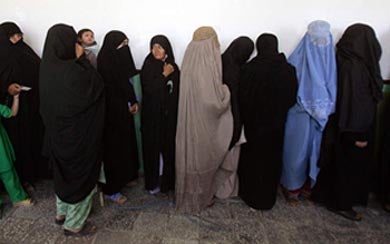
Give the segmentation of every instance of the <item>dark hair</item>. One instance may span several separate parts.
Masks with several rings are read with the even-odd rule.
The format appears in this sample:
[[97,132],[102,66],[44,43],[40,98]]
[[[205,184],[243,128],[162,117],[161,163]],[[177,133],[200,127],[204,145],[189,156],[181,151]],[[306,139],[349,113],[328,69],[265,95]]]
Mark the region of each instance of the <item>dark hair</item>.
[[78,39],[81,39],[83,34],[86,32],[90,32],[95,33],[90,29],[84,28],[86,29],[80,29],[82,30],[78,31],[77,35]]
[[[84,28],[86,29],[81,29],[77,34],[77,41],[80,45],[81,43],[82,35],[87,32],[91,32],[93,34],[95,33],[90,29]],[[95,41],[90,45],[96,45],[96,41]]]

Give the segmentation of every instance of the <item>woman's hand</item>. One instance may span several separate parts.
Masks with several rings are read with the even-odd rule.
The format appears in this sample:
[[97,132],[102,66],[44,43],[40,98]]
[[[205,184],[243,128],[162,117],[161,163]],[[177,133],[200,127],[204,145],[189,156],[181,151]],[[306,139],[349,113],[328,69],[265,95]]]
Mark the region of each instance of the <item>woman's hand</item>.
[[75,51],[76,57],[77,59],[83,55],[84,53],[84,48],[78,43],[76,43],[75,46]]
[[133,105],[129,107],[129,112],[132,114],[136,114],[138,112],[139,108],[138,103],[137,103],[133,104]]
[[164,69],[162,74],[166,77],[167,77],[172,73],[173,73],[175,69],[174,68],[171,64],[165,63],[163,69]]
[[9,85],[8,89],[8,93],[13,96],[18,95],[21,91],[21,87],[20,85],[16,83],[11,83],[13,84]]

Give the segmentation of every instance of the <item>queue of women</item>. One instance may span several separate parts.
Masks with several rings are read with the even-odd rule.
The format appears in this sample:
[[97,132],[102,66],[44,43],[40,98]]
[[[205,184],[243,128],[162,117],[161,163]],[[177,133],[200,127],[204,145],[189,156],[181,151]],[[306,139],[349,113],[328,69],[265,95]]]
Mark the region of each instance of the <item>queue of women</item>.
[[[41,59],[23,40],[23,33],[15,23],[7,22],[0,25],[0,113],[4,118],[0,127],[0,177],[13,203],[19,206],[30,206],[35,203],[26,192],[33,190],[34,180],[53,176],[57,205],[56,223],[63,226],[64,234],[70,236],[87,235],[96,232],[96,226],[87,221],[98,182],[106,198],[116,204],[124,204],[130,196],[122,195],[122,188],[136,185],[140,169],[144,171],[145,189],[152,195],[173,192],[176,211],[195,213],[213,205],[215,198],[224,199],[238,196],[253,209],[271,209],[275,203],[278,189],[282,189],[288,203],[294,207],[302,201],[313,201],[325,205],[330,211],[352,220],[359,221],[363,216],[352,207],[367,204],[370,182],[369,170],[374,146],[374,124],[377,104],[381,101],[383,84],[379,64],[381,48],[373,29],[366,24],[354,24],[347,28],[335,48],[329,23],[319,20],[309,24],[307,31],[292,54],[287,58],[278,49],[278,39],[274,34],[262,33],[254,43],[250,38],[242,36],[234,40],[222,55],[217,33],[212,27],[201,27],[196,30],[185,52],[181,68],[176,64],[172,47],[166,35],[156,35],[151,39],[150,48],[140,71],[136,69],[130,49],[131,41],[123,32],[114,30],[107,33],[100,49],[95,41],[93,31],[85,28],[77,33],[72,26],[57,23],[48,30]],[[384,182],[380,192],[385,210],[390,210],[390,186]],[[383,166],[390,162],[384,149]],[[255,47],[258,55],[248,61]]]

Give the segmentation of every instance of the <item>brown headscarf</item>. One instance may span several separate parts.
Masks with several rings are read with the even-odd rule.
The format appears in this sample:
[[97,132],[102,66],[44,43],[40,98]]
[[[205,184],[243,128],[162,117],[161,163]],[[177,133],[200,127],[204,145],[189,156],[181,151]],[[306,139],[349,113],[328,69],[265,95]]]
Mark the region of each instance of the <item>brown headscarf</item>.
[[215,176],[227,153],[232,134],[233,120],[230,108],[230,93],[228,87],[222,83],[222,62],[217,35],[211,27],[201,27],[195,31],[193,39],[186,49],[182,65],[181,80],[179,99],[178,119],[176,141],[176,209],[186,212],[197,212],[206,207],[211,201],[216,191]]

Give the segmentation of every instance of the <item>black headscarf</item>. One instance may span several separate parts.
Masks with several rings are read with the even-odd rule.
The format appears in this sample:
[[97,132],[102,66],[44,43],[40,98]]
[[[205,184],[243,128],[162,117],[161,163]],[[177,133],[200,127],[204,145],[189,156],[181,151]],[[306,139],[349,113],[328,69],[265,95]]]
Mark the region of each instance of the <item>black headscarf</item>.
[[[175,69],[175,71],[178,71],[177,66],[175,63],[175,60],[172,48],[168,38],[163,35],[156,35],[151,39],[150,46],[150,50],[152,50],[154,44],[159,44],[165,51],[166,57],[165,61],[160,60],[156,60],[151,51],[146,57],[143,65],[142,70],[141,76],[149,76],[149,74],[154,74],[152,75],[158,74],[162,75],[164,63],[167,63],[173,65]],[[150,77],[143,77],[149,80],[150,80]],[[142,77],[141,78],[143,81]]]
[[279,54],[278,49],[278,41],[276,35],[266,33],[259,36],[256,42],[256,48],[258,52],[257,56],[263,57],[261,56],[267,57],[276,56]]
[[10,22],[2,22],[4,23],[0,24],[0,30],[4,32],[7,36],[9,38],[15,34],[23,34],[23,33],[20,28],[20,27],[15,24],[16,23]]
[[130,78],[138,73],[136,69],[130,49],[128,45],[123,46],[122,48],[118,49],[117,48],[124,40],[128,39],[126,35],[119,31],[111,31],[106,34],[102,47],[98,55],[97,60],[98,71],[103,77],[106,86],[110,89],[114,89],[122,94],[126,99],[132,103],[132,104],[136,102],[136,98],[132,86],[128,83],[129,78]]
[[54,169],[54,185],[57,196],[62,200],[68,203],[76,203],[84,199],[96,185],[102,159],[102,138],[104,118],[104,100],[103,91],[104,87],[102,79],[84,56],[76,59],[75,52],[75,46],[77,39],[76,33],[73,27],[63,24],[57,24],[50,28],[46,38],[40,70],[40,92],[41,104],[40,109],[46,128],[45,144],[47,153]]
[[372,124],[375,115],[376,105],[382,98],[382,92],[383,80],[381,76],[379,62],[381,55],[381,47],[373,29],[369,26],[364,24],[355,24],[347,28],[337,45],[338,84],[338,124],[341,131],[360,132],[367,132]]
[[257,209],[270,209],[275,203],[279,183],[282,164],[282,152],[286,118],[289,108],[296,102],[296,94],[298,85],[294,67],[288,63],[284,55],[278,52],[278,42],[276,36],[269,34],[263,34],[258,37],[256,42],[257,52],[257,56],[247,63],[243,68],[239,91],[240,112],[242,121],[244,126],[247,143],[241,147],[240,159],[238,168],[239,182],[240,187],[239,194],[246,204]]
[[23,41],[23,37],[19,42],[13,44],[9,39],[11,36],[18,33],[22,34],[22,32],[16,24],[12,22],[5,22],[0,25],[0,80],[1,82],[0,86],[2,91],[6,91],[9,85],[14,82],[17,82],[18,84],[34,88],[34,91],[29,93],[36,93],[35,96],[38,96],[37,90],[38,80],[38,68],[40,63],[40,59],[36,53]]
[[[151,51],[145,59],[142,69],[141,74],[141,78],[143,86],[147,86],[151,85],[155,86],[162,85],[162,84],[155,82],[148,84],[147,81],[152,81],[156,75],[162,76],[163,68],[165,63],[173,65],[175,71],[169,76],[163,79],[167,80],[174,79],[178,82],[179,70],[175,62],[175,59],[171,45],[167,37],[163,35],[156,35],[151,39],[150,46],[150,50],[152,50],[154,44],[159,44],[165,51],[166,57],[165,61],[155,59]],[[150,89],[154,91],[154,88]],[[146,80],[146,83],[143,81]]]
[[297,88],[297,83],[295,70],[287,61],[284,54],[278,52],[278,44],[276,36],[269,34],[263,34],[258,37],[256,42],[257,52],[257,56],[244,66],[242,80],[240,84],[239,96],[240,104],[240,112],[245,128],[245,134],[248,140],[255,139],[265,132],[270,130],[271,128],[280,130],[284,125],[288,109],[294,104]]
[[222,56],[223,70],[223,82],[228,85],[229,89],[231,93],[231,105],[234,123],[232,139],[229,148],[230,150],[236,143],[240,139],[242,124],[240,120],[240,115],[238,107],[238,93],[240,78],[240,74],[242,66],[246,63],[252,53],[254,49],[254,45],[253,41],[249,37],[241,36],[236,39],[231,43]]

